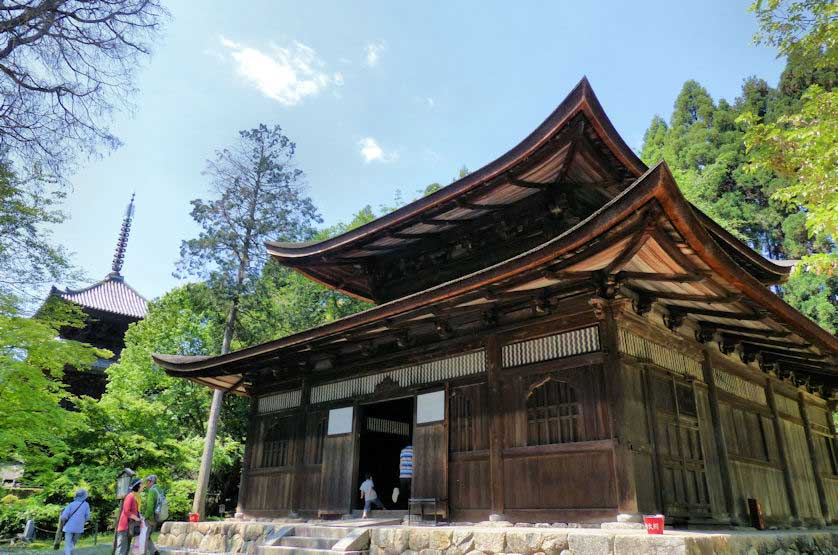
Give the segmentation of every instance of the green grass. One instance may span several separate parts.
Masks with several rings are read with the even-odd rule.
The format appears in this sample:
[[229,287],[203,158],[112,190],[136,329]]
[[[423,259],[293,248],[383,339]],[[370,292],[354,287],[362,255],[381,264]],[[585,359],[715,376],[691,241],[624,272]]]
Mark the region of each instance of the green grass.
[[[15,546],[0,545],[0,555],[10,554],[11,555],[42,555],[56,553],[53,549],[53,540],[37,539],[29,544],[19,544]],[[93,533],[86,534],[77,542],[75,547],[80,553],[84,553],[88,551],[93,551],[94,543]],[[95,552],[104,549],[103,546],[106,546],[109,554],[113,539],[113,532],[106,531],[99,533]],[[151,539],[155,542],[159,533],[153,533]],[[64,545],[62,537],[62,543],[59,551],[63,554]]]

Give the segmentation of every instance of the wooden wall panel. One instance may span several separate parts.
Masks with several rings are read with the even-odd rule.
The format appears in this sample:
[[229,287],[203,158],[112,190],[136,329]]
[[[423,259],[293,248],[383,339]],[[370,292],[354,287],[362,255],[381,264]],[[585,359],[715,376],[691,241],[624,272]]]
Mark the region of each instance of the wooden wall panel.
[[802,519],[817,519],[822,517],[816,488],[814,480],[814,474],[804,430],[801,425],[783,419],[782,424],[786,440],[793,486],[797,497],[798,507]]
[[748,516],[747,499],[752,498],[758,499],[769,522],[782,522],[789,518],[789,510],[782,470],[755,463],[740,461],[731,461],[732,478],[734,483],[735,505],[740,519],[744,522],[749,522]]
[[324,450],[321,480],[319,508],[324,511],[345,513],[350,511],[350,505],[355,493],[355,476],[356,442],[354,433],[326,437],[324,441]]
[[446,476],[448,454],[446,432],[446,427],[444,422],[415,425],[414,430],[413,444],[414,452],[412,497],[435,497],[440,500],[448,498],[448,482]]
[[828,503],[833,515],[838,513],[838,477],[824,477],[824,484]]
[[480,454],[469,454],[469,456],[453,456],[449,462],[449,505],[452,512],[479,509],[488,511],[490,507],[490,496],[491,488],[489,470],[488,452]]
[[504,496],[507,509],[516,510],[559,509],[589,509],[616,508],[617,502],[614,486],[612,452],[602,451],[529,455],[504,453]]
[[321,486],[321,465],[311,465],[304,467],[300,472],[299,470],[296,477],[300,490],[299,505],[298,510],[307,511],[317,511],[319,507]]
[[713,436],[714,430],[710,412],[708,392],[706,388],[697,386],[695,390],[696,394],[696,406],[698,414],[699,425],[701,430],[702,447],[705,463],[705,471],[711,510],[715,516],[726,511],[725,501],[720,468],[720,461],[715,439]]
[[250,474],[247,490],[247,511],[285,511],[291,508],[291,502],[293,482],[291,469],[274,471],[255,471]]

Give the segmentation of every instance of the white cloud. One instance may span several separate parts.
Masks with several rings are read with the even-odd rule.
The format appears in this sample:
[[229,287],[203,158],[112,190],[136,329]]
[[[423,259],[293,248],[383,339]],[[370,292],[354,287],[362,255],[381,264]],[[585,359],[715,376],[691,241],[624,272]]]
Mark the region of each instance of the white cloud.
[[344,76],[340,73],[329,74],[324,68],[325,64],[311,47],[296,41],[287,47],[281,47],[274,44],[269,45],[269,49],[265,51],[243,45],[222,36],[220,40],[221,45],[229,51],[229,55],[236,64],[239,75],[262,92],[266,96],[275,100],[286,106],[296,105],[308,96],[314,96],[331,86],[342,86]]
[[381,54],[386,50],[387,46],[384,41],[369,42],[365,48],[365,61],[368,66],[373,67],[377,65],[380,59]]
[[366,163],[370,163],[375,161],[382,162],[390,162],[395,161],[398,157],[398,152],[386,152],[373,137],[366,137],[359,140],[360,152]]

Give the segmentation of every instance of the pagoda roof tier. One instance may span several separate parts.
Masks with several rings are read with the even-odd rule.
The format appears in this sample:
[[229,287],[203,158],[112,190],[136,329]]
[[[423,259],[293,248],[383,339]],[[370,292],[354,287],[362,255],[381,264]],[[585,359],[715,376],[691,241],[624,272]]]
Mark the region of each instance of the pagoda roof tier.
[[[370,372],[413,349],[424,354],[452,341],[479,343],[485,333],[507,330],[545,318],[573,319],[575,314],[591,314],[590,303],[599,298],[622,298],[633,303],[638,314],[654,310],[672,330],[690,331],[703,340],[717,341],[724,352],[738,352],[745,362],[754,361],[833,387],[838,387],[835,358],[838,353],[838,339],[792,308],[755,276],[752,266],[762,265],[757,255],[740,252],[734,238],[713,234],[708,220],[685,199],[665,163],[658,163],[595,212],[566,231],[530,249],[472,273],[306,331],[224,355],[209,357],[189,357],[154,354],[154,361],[172,375],[246,395],[254,383],[299,379],[308,373]],[[579,310],[567,308],[577,302]],[[452,339],[452,329],[461,331]],[[562,309],[550,312],[561,303]]]
[[[510,258],[564,232],[615,197],[648,169],[624,142],[604,112],[585,77],[546,120],[517,146],[486,166],[445,187],[373,221],[335,237],[319,241],[299,243],[267,242],[267,250],[276,260],[329,287],[366,300],[382,303],[444,283]],[[706,217],[700,220],[716,240],[729,244],[740,264],[764,283],[779,283],[789,270],[765,260]]]
[[102,280],[90,286],[80,289],[70,289],[62,290],[53,286],[50,294],[80,306],[87,309],[113,314],[139,320],[146,316],[148,308],[148,302],[134,288],[127,284],[120,275],[112,273]]

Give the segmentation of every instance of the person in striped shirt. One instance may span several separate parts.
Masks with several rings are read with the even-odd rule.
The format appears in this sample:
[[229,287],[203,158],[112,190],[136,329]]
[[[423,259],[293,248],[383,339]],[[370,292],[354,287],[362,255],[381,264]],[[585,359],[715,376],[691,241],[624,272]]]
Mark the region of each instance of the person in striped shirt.
[[408,500],[410,498],[413,470],[413,445],[407,445],[401,450],[399,458],[399,474],[400,488],[399,495],[405,495]]

